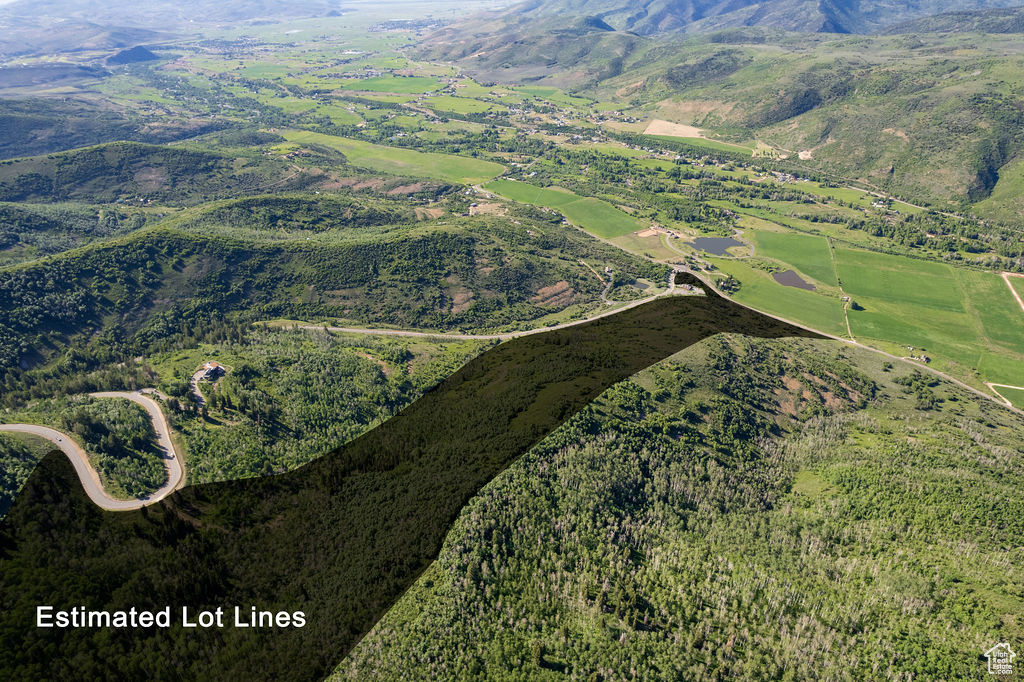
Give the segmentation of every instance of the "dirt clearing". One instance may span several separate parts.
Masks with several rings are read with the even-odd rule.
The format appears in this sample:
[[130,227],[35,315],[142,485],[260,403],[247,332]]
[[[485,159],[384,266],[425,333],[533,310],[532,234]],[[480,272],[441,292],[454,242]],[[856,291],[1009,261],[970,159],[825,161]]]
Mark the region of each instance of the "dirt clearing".
[[689,125],[679,124],[654,118],[645,130],[643,134],[677,137],[702,138],[706,139],[702,129]]

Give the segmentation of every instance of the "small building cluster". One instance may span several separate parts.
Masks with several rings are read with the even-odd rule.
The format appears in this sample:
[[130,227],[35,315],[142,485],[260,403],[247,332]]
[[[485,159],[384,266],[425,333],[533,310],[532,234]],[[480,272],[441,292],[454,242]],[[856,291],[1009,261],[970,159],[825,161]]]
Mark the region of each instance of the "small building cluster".
[[206,372],[202,375],[201,379],[209,381],[215,381],[222,377],[226,374],[226,371],[222,365],[215,361],[205,362],[202,368]]

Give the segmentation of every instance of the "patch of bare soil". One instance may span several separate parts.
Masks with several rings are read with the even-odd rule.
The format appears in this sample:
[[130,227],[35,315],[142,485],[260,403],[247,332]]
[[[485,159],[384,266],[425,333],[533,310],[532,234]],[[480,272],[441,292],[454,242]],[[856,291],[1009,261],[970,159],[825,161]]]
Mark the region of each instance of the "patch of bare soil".
[[783,384],[789,391],[797,391],[803,386],[802,382],[798,379],[789,376],[785,376],[781,379]]
[[418,207],[414,209],[417,220],[430,220],[439,218],[444,215],[444,209],[435,207],[429,208]]
[[472,305],[472,301],[475,293],[465,288],[460,288],[452,292],[452,303],[451,312],[458,313],[465,311]]
[[380,365],[384,374],[386,375],[390,375],[394,372],[385,361],[368,353],[360,351],[356,351],[355,354],[360,357],[373,361]]
[[412,194],[423,190],[428,186],[424,183],[420,182],[415,182],[417,183],[406,184],[395,187],[391,189],[386,193],[389,195],[403,195]]
[[704,138],[703,131],[699,128],[693,126],[674,123],[659,119],[653,119],[644,132],[645,134],[678,137]]
[[556,307],[560,308],[569,305],[575,299],[576,293],[566,280],[562,280],[550,286],[539,289],[537,295],[531,298],[530,301],[538,305],[549,307]]
[[474,206],[470,206],[469,213],[471,216],[476,215],[505,215],[507,211],[506,207],[499,203],[481,203]]
[[369,189],[379,189],[385,186],[385,181],[380,178],[350,177],[333,177],[330,181],[322,184],[321,187],[326,190],[348,188],[356,190]]
[[163,188],[167,186],[167,176],[166,169],[159,167],[144,167],[134,172],[134,181],[139,184],[141,191],[151,192]]

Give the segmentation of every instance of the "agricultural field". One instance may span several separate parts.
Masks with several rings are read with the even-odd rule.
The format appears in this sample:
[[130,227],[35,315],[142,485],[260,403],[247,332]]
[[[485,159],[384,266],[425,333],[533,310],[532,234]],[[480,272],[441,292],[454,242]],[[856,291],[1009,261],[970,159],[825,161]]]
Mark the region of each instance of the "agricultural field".
[[465,157],[421,152],[414,150],[388,147],[351,139],[306,131],[291,130],[282,133],[286,140],[297,145],[323,145],[344,153],[349,162],[355,165],[382,172],[435,179],[466,184],[475,184],[492,179],[504,171],[503,166],[493,162]]
[[723,273],[730,275],[742,283],[740,290],[732,297],[736,301],[755,308],[836,336],[847,336],[843,312],[843,305],[837,293],[826,295],[822,292],[812,292],[778,284],[767,271],[752,267],[741,260],[709,257],[709,261]]
[[535,97],[552,103],[558,105],[571,108],[580,107],[586,107],[593,104],[592,100],[567,94],[563,91],[557,88],[540,86],[521,86],[514,88],[515,92]]
[[[1018,276],[1008,276],[1007,278],[1009,285],[1018,295],[1024,301],[1024,277]],[[1024,309],[1021,310],[1022,314],[1024,314]]]
[[389,76],[391,75],[343,81],[339,82],[339,89],[346,90],[401,94],[421,94],[440,90],[443,85],[433,78],[413,76]]
[[624,236],[648,226],[604,201],[590,197],[581,197],[567,190],[543,188],[525,183],[505,180],[498,180],[485,186],[486,190],[491,191],[512,200],[553,209],[562,213],[569,221],[596,236],[607,239]]
[[464,97],[443,95],[426,98],[423,104],[427,107],[436,111],[447,111],[464,114],[479,113],[495,110],[501,108],[497,105],[492,103]]
[[786,262],[805,275],[823,284],[834,286],[838,284],[827,238],[791,232],[778,232],[761,230],[752,232],[749,235],[755,245],[757,254]]
[[1011,404],[1020,409],[1024,409],[1024,388],[1014,388],[1003,386],[998,386],[995,390],[1003,397],[1007,399]]
[[940,364],[952,363],[958,374],[970,374],[976,367],[984,380],[1009,383],[1024,382],[1024,318],[998,275],[961,269],[946,265],[881,254],[837,248],[835,257],[844,289],[863,310],[850,310],[850,323],[855,337],[914,347],[908,354],[935,356]]
[[[721,272],[742,282],[734,300],[831,334],[848,338],[840,296],[845,294],[854,301],[846,312],[854,339],[902,356],[928,357],[932,365],[966,379],[1014,384],[1024,383],[1024,315],[999,274],[837,245],[834,250],[835,264],[825,237],[782,230],[773,225],[745,231],[743,235],[756,245],[755,256],[741,259],[709,258]],[[781,285],[772,279],[769,270],[753,266],[767,258],[778,267],[790,266],[819,287],[813,292]]]
[[695,147],[700,147],[718,151],[722,151],[734,153],[744,153],[753,155],[755,146],[724,142],[717,140],[700,137],[684,137],[661,135],[648,135],[655,140],[682,142]]

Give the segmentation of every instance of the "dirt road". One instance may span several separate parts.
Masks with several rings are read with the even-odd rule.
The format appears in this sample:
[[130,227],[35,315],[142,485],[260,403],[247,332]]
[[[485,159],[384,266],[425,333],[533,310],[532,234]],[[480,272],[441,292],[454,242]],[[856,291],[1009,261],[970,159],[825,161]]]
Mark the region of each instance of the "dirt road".
[[1001,275],[1021,309],[1024,311],[1024,301],[1019,293],[1010,280],[1011,277],[1024,278],[1024,274],[1004,272]]

